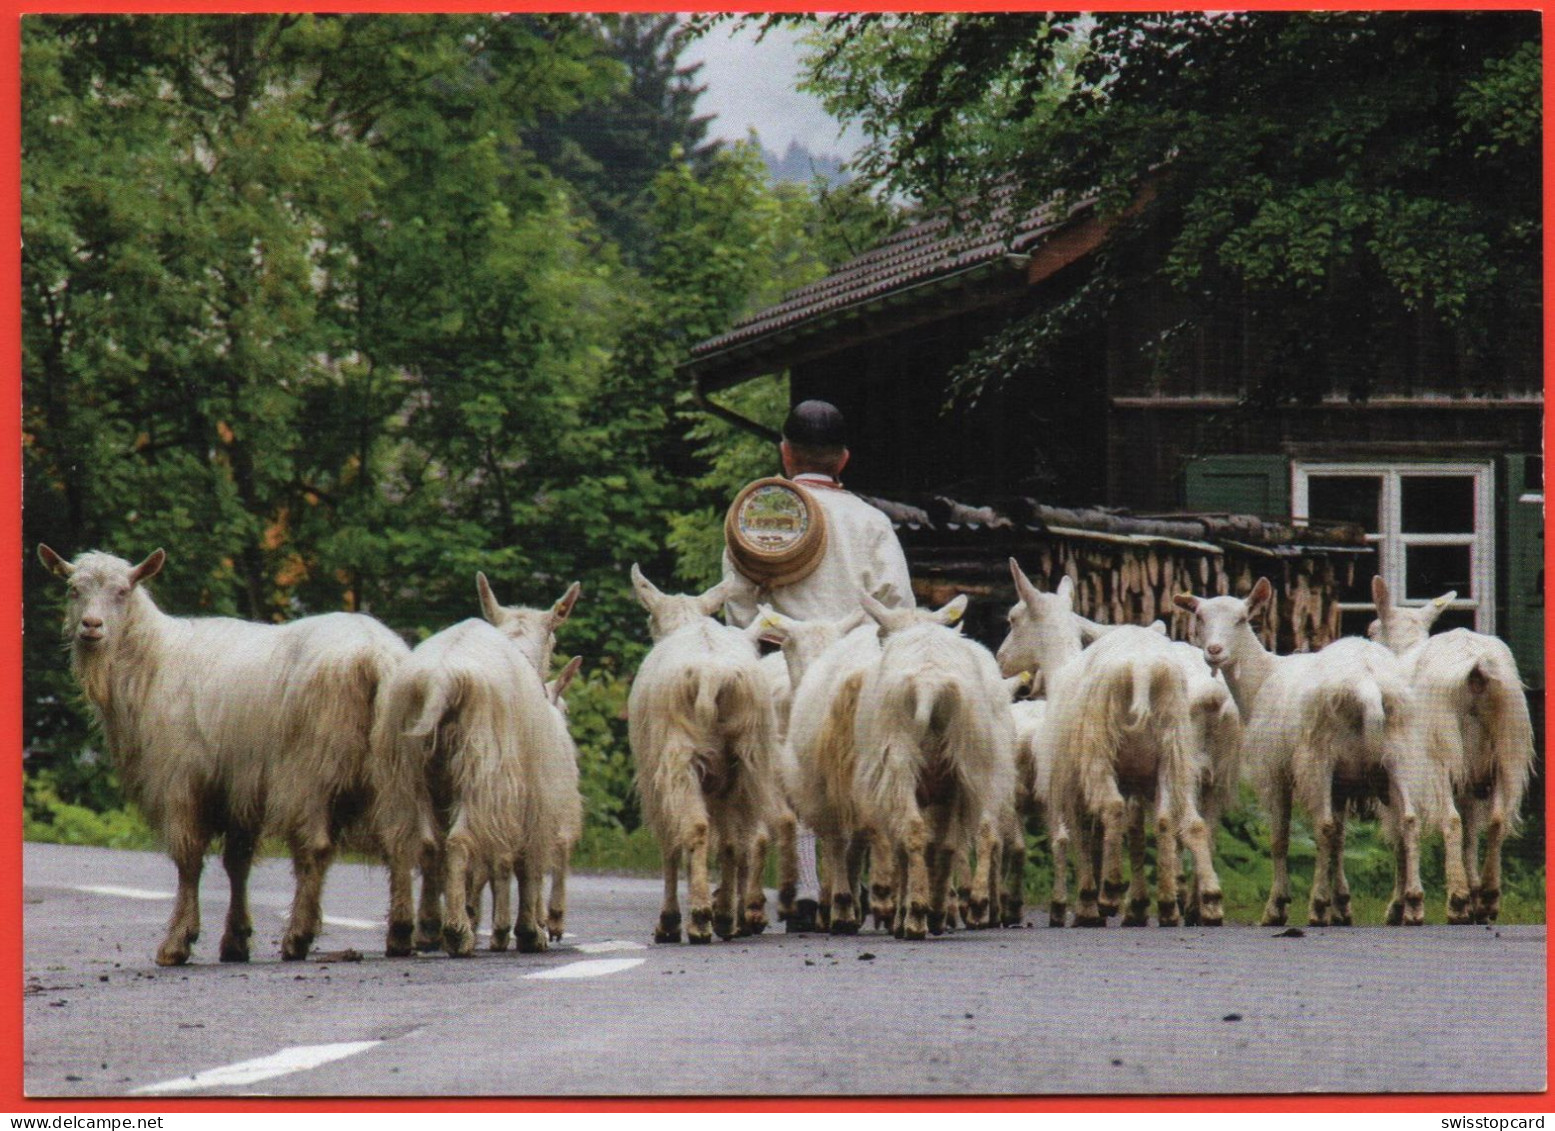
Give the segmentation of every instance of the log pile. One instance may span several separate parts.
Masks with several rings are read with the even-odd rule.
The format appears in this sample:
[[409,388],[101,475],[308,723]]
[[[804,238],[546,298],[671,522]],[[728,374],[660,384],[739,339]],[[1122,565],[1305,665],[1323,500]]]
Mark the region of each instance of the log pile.
[[1340,635],[1339,589],[1352,583],[1357,559],[1370,552],[1359,530],[1338,527],[1319,531],[1237,515],[1179,515],[1145,518],[1107,510],[1046,507],[1028,500],[1029,508],[1015,519],[995,508],[966,506],[941,497],[921,508],[893,502],[880,507],[893,517],[906,552],[919,602],[939,605],[961,591],[976,598],[967,631],[998,643],[1006,609],[1016,600],[1006,561],[1013,555],[1039,587],[1051,590],[1066,575],[1074,580],[1077,610],[1101,623],[1142,624],[1165,619],[1174,638],[1185,639],[1189,620],[1171,601],[1176,593],[1246,595],[1260,575],[1270,578],[1278,598],[1260,633],[1266,645],[1282,653],[1319,649]]

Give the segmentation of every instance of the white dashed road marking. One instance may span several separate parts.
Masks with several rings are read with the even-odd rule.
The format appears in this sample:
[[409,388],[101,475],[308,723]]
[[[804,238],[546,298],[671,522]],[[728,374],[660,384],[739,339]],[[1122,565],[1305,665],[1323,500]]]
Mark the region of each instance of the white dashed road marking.
[[640,958],[618,958],[616,959],[594,959],[571,963],[567,965],[543,970],[525,975],[527,979],[545,980],[558,979],[580,979],[602,976],[626,970],[642,964],[647,960]]
[[361,1041],[287,1048],[271,1055],[137,1088],[131,1093],[144,1095],[246,1085],[279,1076],[310,1069],[366,1051],[382,1042],[376,1041]]
[[624,940],[608,940],[599,942],[578,944],[574,949],[581,953],[593,954],[629,950],[640,950],[647,949],[646,944]]
[[[175,893],[109,885],[74,885],[69,888],[83,893],[149,901],[171,901]],[[381,922],[355,918],[326,915],[321,917],[324,925],[361,930],[380,930],[385,925]],[[280,917],[285,918],[289,916],[289,910],[279,910]]]

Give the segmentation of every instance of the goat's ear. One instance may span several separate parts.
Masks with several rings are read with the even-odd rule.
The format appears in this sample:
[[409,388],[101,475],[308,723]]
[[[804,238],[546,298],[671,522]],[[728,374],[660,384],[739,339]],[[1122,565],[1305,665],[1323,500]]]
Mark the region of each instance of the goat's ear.
[[482,572],[477,572],[476,583],[480,606],[483,617],[490,623],[494,625],[500,625],[503,619],[501,606],[496,599],[486,575]]
[[1376,641],[1380,641],[1382,633],[1382,621],[1380,619],[1373,619],[1368,625],[1366,631],[1366,636],[1369,640]]
[[757,640],[781,646],[789,637],[792,623],[790,619],[776,612],[766,605],[760,605],[756,617],[752,622],[751,628]]
[[45,544],[40,543],[38,547],[38,554],[43,565],[56,575],[65,578],[69,578],[76,568],[55,551]]
[[553,627],[567,620],[574,608],[581,593],[581,583],[574,581],[560,599],[552,606],[551,616]]
[[1013,700],[1019,697],[1034,681],[1034,673],[1028,670],[1024,670],[1016,675],[1002,680],[1009,697]]
[[1073,606],[1074,582],[1073,578],[1066,574],[1060,581],[1054,593],[1072,610]]
[[698,599],[698,607],[704,616],[713,617],[725,603],[730,587],[727,583],[721,581],[700,595]]
[[844,636],[861,626],[869,619],[864,610],[860,608],[837,623],[838,631]]
[[968,605],[969,599],[967,594],[960,594],[934,612],[932,619],[941,624],[949,626],[954,625],[962,618]]
[[658,607],[663,598],[662,592],[653,585],[643,574],[638,565],[634,563],[631,568],[630,573],[631,580],[635,594],[640,604],[651,613]]
[[1272,586],[1266,577],[1260,577],[1253,587],[1247,599],[1248,608],[1250,613],[1260,611],[1269,604],[1274,596]]
[[1173,603],[1179,608],[1191,613],[1196,613],[1200,605],[1200,599],[1188,593],[1182,593],[1173,595]]
[[867,593],[860,593],[861,607],[866,614],[879,625],[882,636],[902,626],[901,611],[890,609]]
[[568,687],[580,670],[583,660],[583,656],[575,656],[567,664],[562,671],[547,687],[552,704],[556,704],[565,693]]
[[1078,627],[1082,645],[1088,646],[1113,630],[1115,626],[1103,625],[1077,614],[1072,614]]
[[1018,598],[1027,605],[1034,606],[1036,602],[1037,591],[1027,576],[1023,572],[1015,558],[1011,557],[1009,563]]
[[1380,614],[1383,610],[1389,608],[1392,604],[1389,586],[1379,574],[1373,577],[1371,588],[1374,602]]
[[132,585],[136,585],[143,581],[151,579],[159,573],[165,563],[166,555],[164,549],[158,548],[145,559],[131,570],[130,581]]
[[1415,616],[1423,627],[1430,628],[1448,607],[1457,596],[1457,591],[1450,591],[1415,610]]

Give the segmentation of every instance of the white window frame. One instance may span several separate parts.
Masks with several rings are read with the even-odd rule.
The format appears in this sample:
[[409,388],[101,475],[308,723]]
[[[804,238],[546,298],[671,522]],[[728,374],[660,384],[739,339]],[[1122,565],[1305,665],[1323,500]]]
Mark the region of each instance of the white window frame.
[[[1292,518],[1298,526],[1308,522],[1309,479],[1316,476],[1377,476],[1382,480],[1379,502],[1380,532],[1366,534],[1380,558],[1378,573],[1385,580],[1399,605],[1420,606],[1435,597],[1407,598],[1405,577],[1405,552],[1409,546],[1470,545],[1470,573],[1473,596],[1456,598],[1449,607],[1473,612],[1477,632],[1495,632],[1495,553],[1494,465],[1491,461],[1417,462],[1372,462],[1292,461]],[[1473,477],[1474,529],[1471,536],[1458,534],[1407,534],[1402,532],[1402,481],[1413,476],[1433,477],[1447,475]],[[1341,602],[1343,611],[1375,611],[1372,602]]]

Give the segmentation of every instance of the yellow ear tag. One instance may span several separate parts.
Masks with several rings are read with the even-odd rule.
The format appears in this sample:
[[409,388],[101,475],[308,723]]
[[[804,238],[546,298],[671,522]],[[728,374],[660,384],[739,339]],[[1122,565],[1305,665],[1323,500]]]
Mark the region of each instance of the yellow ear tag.
[[1034,673],[1031,671],[1023,671],[1019,673],[1020,686],[1027,687],[1031,685],[1034,679]]
[[952,625],[958,622],[961,618],[963,610],[959,609],[951,610],[947,624]]
[[1432,602],[1435,607],[1440,608],[1444,607],[1449,603],[1445,597],[1438,597]]
[[769,614],[763,617],[760,623],[760,627],[764,629],[775,629],[779,627],[779,623],[775,617]]

